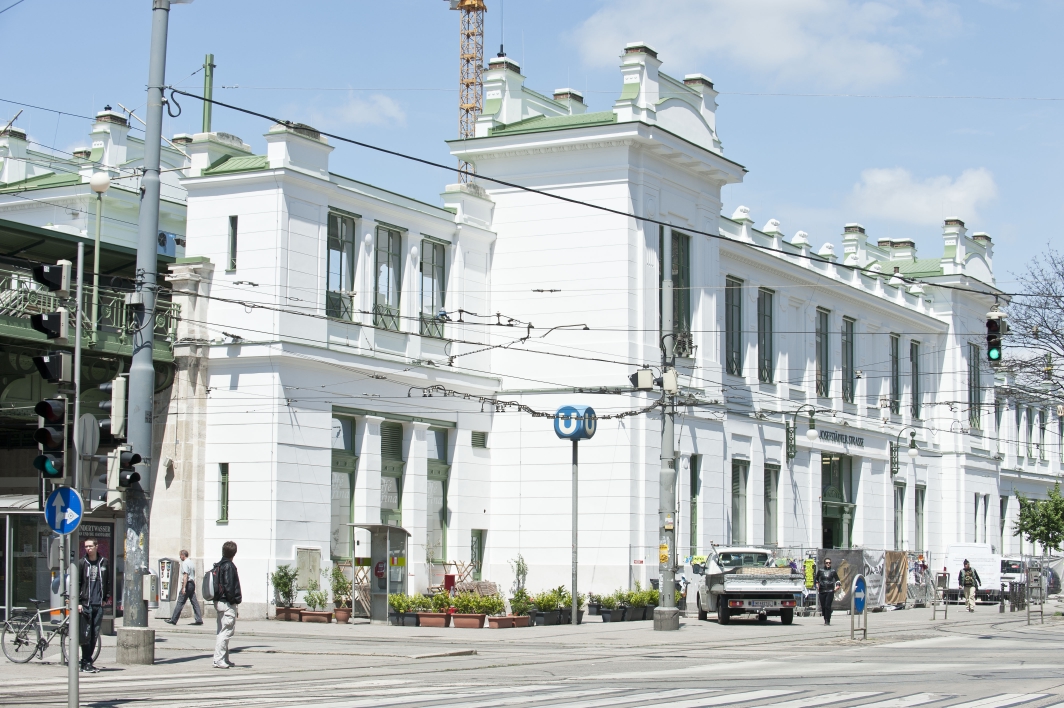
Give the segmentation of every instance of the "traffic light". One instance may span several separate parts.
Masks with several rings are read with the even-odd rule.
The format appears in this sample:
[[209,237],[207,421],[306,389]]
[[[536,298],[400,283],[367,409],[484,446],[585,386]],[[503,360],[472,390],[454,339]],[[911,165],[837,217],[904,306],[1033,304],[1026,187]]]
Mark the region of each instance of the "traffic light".
[[33,361],[42,378],[51,383],[73,382],[73,358],[71,354],[66,352],[51,352],[42,356],[33,357]]
[[33,268],[32,274],[34,280],[50,291],[56,293],[58,297],[65,298],[69,296],[71,276],[71,261],[61,260],[54,265],[40,265]]
[[102,500],[106,501],[107,506],[120,511],[124,507],[125,490],[133,484],[139,482],[141,478],[139,473],[135,471],[134,466],[140,463],[142,459],[140,455],[132,452],[130,446],[123,446],[111,451],[107,455],[107,473],[99,477],[100,481],[105,483],[107,488],[106,496]]
[[52,340],[59,344],[64,344],[68,343],[69,325],[68,311],[62,307],[51,313],[31,315],[30,322],[33,329],[46,335],[47,339]]
[[635,390],[652,390],[654,385],[653,378],[653,372],[649,369],[641,369],[630,375],[629,380]]
[[120,375],[113,380],[99,385],[99,390],[111,393],[111,400],[101,402],[97,405],[102,409],[110,411],[110,419],[100,422],[102,437],[112,440],[126,440],[126,419],[128,379],[126,375]]
[[33,433],[33,439],[38,443],[40,454],[33,460],[33,465],[41,474],[44,479],[55,481],[64,478],[64,462],[67,434],[66,400],[61,399],[45,399],[36,404],[34,410],[39,417],[38,429]]
[[986,320],[987,342],[987,358],[992,363],[997,363],[1001,361],[1003,355],[1002,336],[1005,325],[1004,319],[1000,318],[990,318]]

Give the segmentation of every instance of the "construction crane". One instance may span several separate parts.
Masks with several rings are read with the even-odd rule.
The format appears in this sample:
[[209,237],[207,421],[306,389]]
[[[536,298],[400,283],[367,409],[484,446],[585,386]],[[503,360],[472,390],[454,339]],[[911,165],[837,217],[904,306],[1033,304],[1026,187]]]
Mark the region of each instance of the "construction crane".
[[[460,83],[459,106],[459,138],[466,139],[474,137],[475,122],[483,107],[483,90],[484,14],[487,10],[484,0],[449,0],[451,10],[461,11],[460,32]],[[460,179],[462,183],[471,182],[475,167],[470,163],[459,159]]]

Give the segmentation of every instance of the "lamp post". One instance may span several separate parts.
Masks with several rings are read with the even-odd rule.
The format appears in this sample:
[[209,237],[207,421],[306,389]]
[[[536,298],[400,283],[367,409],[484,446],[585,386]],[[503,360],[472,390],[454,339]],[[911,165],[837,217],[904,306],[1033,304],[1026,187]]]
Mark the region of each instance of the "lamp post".
[[900,467],[899,454],[901,446],[900,440],[903,433],[907,430],[911,431],[909,444],[907,450],[907,455],[912,459],[919,457],[920,452],[915,439],[918,430],[912,426],[906,426],[899,431],[895,442],[890,443],[890,467],[891,477],[896,476],[900,471]]
[[787,427],[786,432],[787,458],[789,460],[793,459],[797,453],[796,435],[797,419],[800,413],[806,408],[810,408],[809,419],[809,427],[806,433],[807,439],[812,442],[818,439],[820,433],[816,430],[815,419],[816,407],[810,404],[804,404],[794,411],[792,421]]
[[98,336],[99,283],[102,212],[103,205],[102,198],[105,192],[109,189],[111,182],[107,172],[95,172],[91,177],[89,183],[91,189],[96,195],[96,223],[94,245],[93,278],[93,286],[91,320],[91,344],[96,345]]

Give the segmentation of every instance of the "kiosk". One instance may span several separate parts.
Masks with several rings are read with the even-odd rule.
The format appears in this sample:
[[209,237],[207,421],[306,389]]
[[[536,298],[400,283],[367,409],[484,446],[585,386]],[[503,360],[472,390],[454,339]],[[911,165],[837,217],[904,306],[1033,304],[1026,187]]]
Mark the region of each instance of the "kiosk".
[[406,594],[407,582],[406,561],[408,540],[410,533],[402,527],[383,524],[362,524],[354,523],[349,526],[369,532],[370,536],[370,554],[368,558],[356,558],[355,565],[369,566],[368,580],[370,601],[370,619],[372,624],[386,624],[389,620],[389,594]]

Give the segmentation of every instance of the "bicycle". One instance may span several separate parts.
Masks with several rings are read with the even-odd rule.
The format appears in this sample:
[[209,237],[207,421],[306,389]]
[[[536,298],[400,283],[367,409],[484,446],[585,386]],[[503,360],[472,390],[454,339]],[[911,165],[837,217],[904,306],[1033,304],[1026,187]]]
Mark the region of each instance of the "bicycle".
[[[44,662],[57,662],[66,665],[68,656],[69,615],[65,608],[56,608],[40,609],[44,601],[29,599],[36,609],[21,617],[15,617],[5,622],[0,635],[0,645],[6,658],[15,663],[27,663],[37,655]],[[98,657],[103,643],[98,635],[92,656],[93,663]],[[51,614],[58,612],[63,615],[61,620],[52,619]],[[51,646],[58,635],[58,650]],[[48,620],[44,619],[44,614],[48,614]]]

